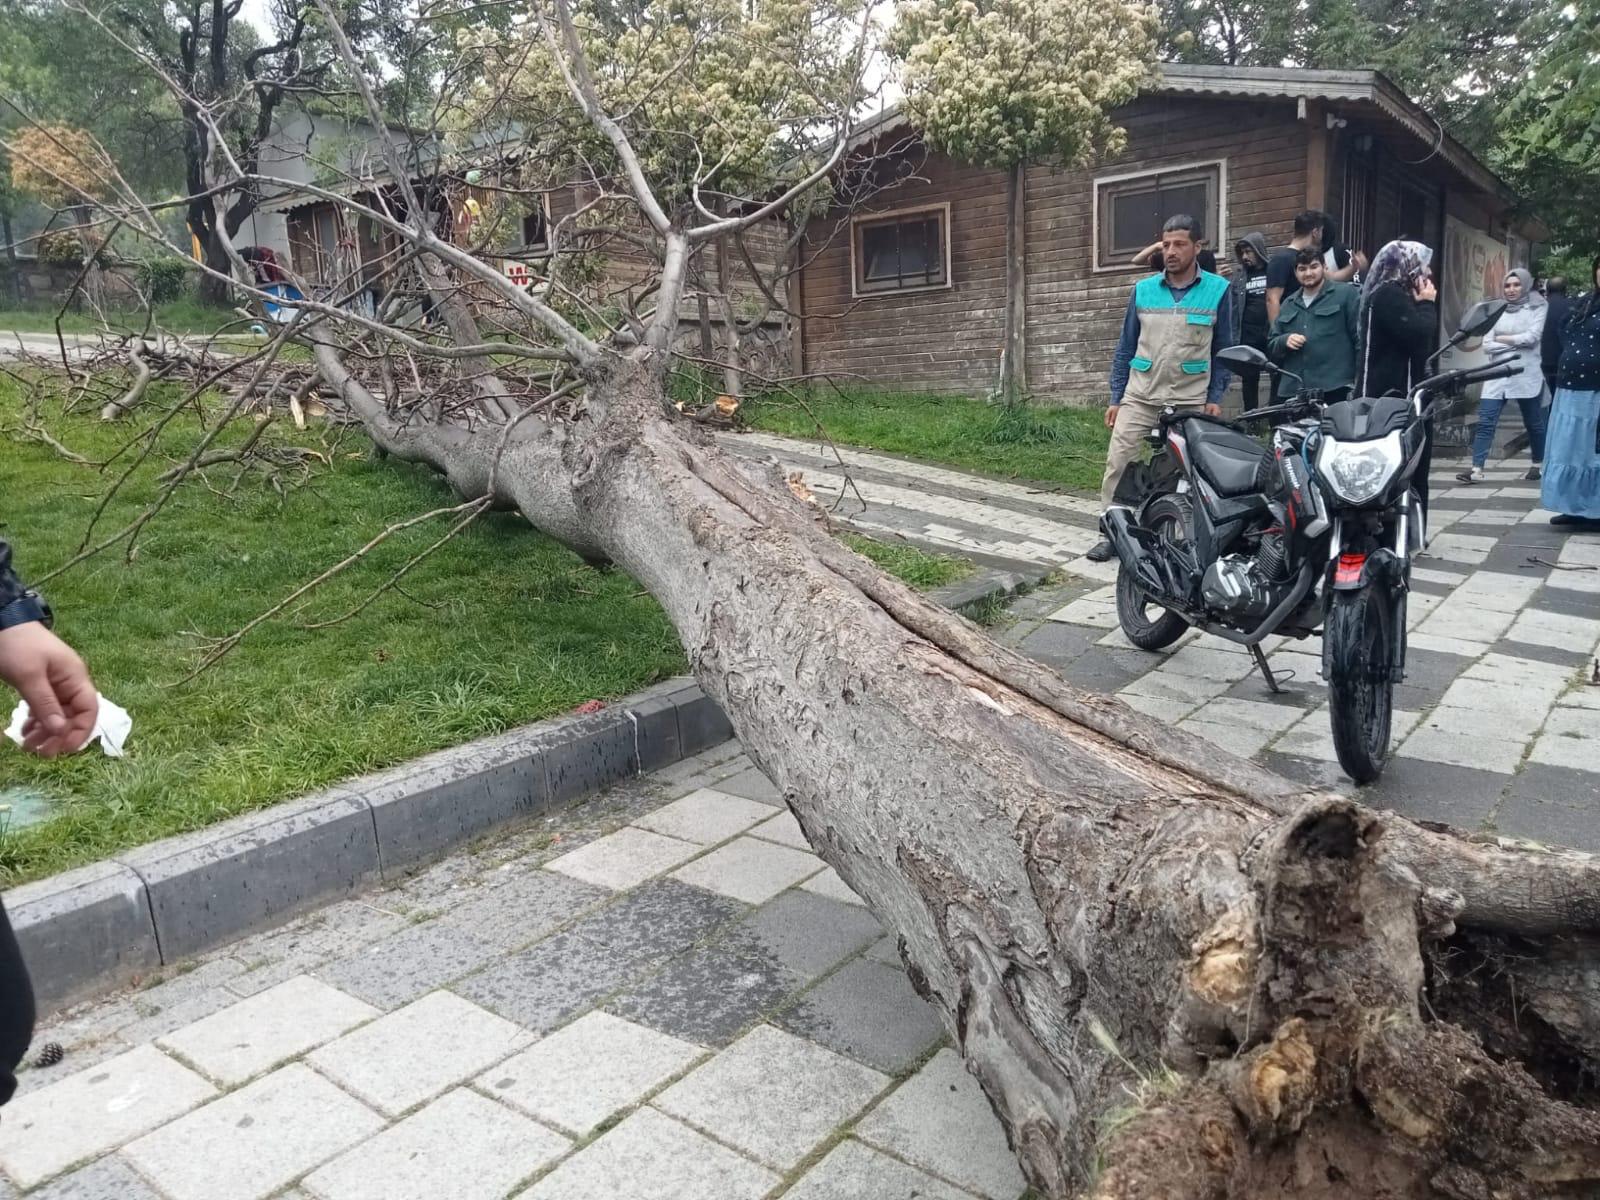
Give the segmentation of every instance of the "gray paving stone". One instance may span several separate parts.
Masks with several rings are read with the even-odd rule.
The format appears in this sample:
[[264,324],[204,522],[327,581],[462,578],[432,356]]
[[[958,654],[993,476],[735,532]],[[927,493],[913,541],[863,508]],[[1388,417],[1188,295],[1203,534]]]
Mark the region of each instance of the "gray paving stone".
[[784,1172],[796,1166],[837,1127],[850,1120],[890,1083],[886,1076],[814,1044],[768,1026],[761,1026],[657,1097],[654,1105]]
[[781,1007],[804,986],[805,980],[768,959],[741,954],[720,945],[697,948],[671,962],[610,1001],[606,1010],[681,1039],[709,1046],[724,1046],[759,1020]]
[[305,1181],[306,1190],[327,1200],[501,1200],[512,1188],[567,1152],[571,1145],[565,1138],[468,1089],[454,1090],[312,1173]]
[[667,877],[652,881],[578,922],[572,932],[608,949],[622,962],[641,965],[659,962],[680,953],[749,910],[744,903]]
[[302,975],[164,1036],[158,1043],[222,1085],[234,1086],[300,1055],[381,1014],[379,1010],[329,985]]
[[833,868],[829,867],[808,879],[800,885],[802,890],[844,903],[865,907],[865,901],[851,889]]
[[382,1118],[304,1065],[295,1062],[133,1142],[123,1152],[131,1162],[173,1200],[264,1200],[310,1169],[377,1132],[384,1124]]
[[903,970],[903,962],[898,947],[898,935],[886,934],[871,945],[865,952],[865,957],[873,961]]
[[1562,804],[1547,803],[1514,795],[1503,802],[1496,813],[1494,823],[1497,830],[1504,834],[1546,844],[1559,845],[1592,852],[1600,852],[1600,812],[1592,808],[1587,811]]
[[992,1200],[1016,1200],[1026,1186],[997,1118],[980,1088],[952,1049],[940,1051],[928,1064],[881,1103],[857,1125],[859,1138]]
[[815,855],[749,837],[741,837],[708,853],[673,872],[673,878],[749,903],[760,903],[821,870],[823,865]]
[[587,882],[618,890],[634,887],[700,853],[700,845],[631,827],[626,827],[550,861],[547,868]]
[[801,997],[798,1003],[775,1019],[776,1025],[882,1071],[895,1075],[914,1065],[946,1033],[932,1006],[916,995],[905,972],[865,959],[856,959]]
[[1508,781],[1505,775],[1434,762],[1391,756],[1379,780],[1367,787],[1354,790],[1358,798],[1372,806],[1392,809],[1412,819],[1436,821],[1467,829],[1478,829],[1494,810]]
[[698,1046],[598,1010],[587,1014],[504,1062],[489,1069],[475,1081],[480,1090],[544,1122],[581,1138],[686,1069],[705,1053]]
[[5,1138],[0,1141],[0,1166],[22,1188],[31,1188],[74,1165],[94,1157],[183,1114],[217,1094],[207,1081],[151,1046],[141,1045],[102,1063],[84,1069],[45,1088],[17,1097],[7,1107],[4,1118]]
[[1585,664],[1592,657],[1587,650],[1575,650],[1554,646],[1523,642],[1509,635],[1493,644],[1491,648],[1494,652],[1524,659],[1538,660],[1550,664],[1577,668]]
[[407,925],[405,917],[382,907],[384,896],[381,892],[370,898],[335,903],[284,926],[241,940],[228,947],[228,956],[241,965],[240,973],[224,982],[227,989],[244,998],[339,958],[351,955],[362,947]]
[[712,845],[736,836],[772,814],[772,806],[719,790],[701,788],[638,819],[633,823],[640,828],[700,845]]
[[751,836],[789,846],[795,849],[811,851],[811,846],[793,813],[785,809],[768,818],[750,830]]
[[971,1200],[971,1195],[857,1141],[847,1140],[839,1144],[784,1194],[784,1200]]
[[497,955],[497,947],[459,928],[437,920],[409,927],[381,939],[347,957],[317,970],[315,975],[343,991],[384,1009],[393,1009],[470,972]]
[[1505,798],[1540,803],[1559,804],[1593,814],[1596,820],[1600,822],[1600,764],[1593,770],[1581,770],[1529,761],[1511,781]]
[[557,934],[454,985],[455,992],[534,1033],[548,1032],[634,980],[649,964],[619,955],[615,950],[567,931]]
[[782,798],[777,789],[758,768],[752,766],[720,782],[719,790],[772,806],[782,805]]
[[470,932],[477,938],[505,950],[520,948],[544,936],[608,899],[613,894],[606,889],[561,874],[513,863],[440,918],[440,923]]
[[192,962],[180,964],[179,973],[163,982],[134,993],[131,998],[131,1005],[137,1019],[121,1028],[118,1035],[130,1043],[149,1041],[231,1005],[237,998],[225,985],[242,970],[239,964],[226,956],[197,964]]
[[468,1079],[527,1045],[530,1039],[518,1026],[452,993],[441,990],[317,1049],[306,1060],[353,1094],[393,1118]]
[[1591,618],[1600,606],[1600,572],[1590,576],[1593,581],[1592,586],[1587,590],[1548,585],[1539,591],[1530,602],[1530,606],[1549,612],[1582,618]]
[[[29,1193],[29,1200],[164,1200],[161,1196],[118,1156],[112,1155],[60,1178],[39,1190]],[[0,1194],[10,1200],[16,1194],[0,1184]]]
[[779,1176],[655,1110],[645,1107],[632,1115],[515,1198],[521,1200],[697,1200],[761,1200],[780,1182]]
[[799,889],[791,889],[750,914],[728,931],[723,944],[741,953],[765,958],[807,980],[820,976],[851,955],[856,954],[882,935],[882,927],[871,914],[858,905],[843,903]]

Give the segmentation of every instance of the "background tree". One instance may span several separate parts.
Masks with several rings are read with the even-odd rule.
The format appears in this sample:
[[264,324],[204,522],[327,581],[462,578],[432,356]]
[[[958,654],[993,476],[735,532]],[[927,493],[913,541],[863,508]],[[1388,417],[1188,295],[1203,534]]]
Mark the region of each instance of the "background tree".
[[1124,138],[1109,117],[1109,109],[1133,99],[1150,78],[1156,28],[1153,9],[1127,0],[902,0],[887,44],[900,65],[905,106],[929,147],[966,162],[1008,169],[1005,333],[997,391],[1011,403],[1026,393],[1025,361],[1024,196],[1026,163],[1049,158],[1077,168],[1120,149]]

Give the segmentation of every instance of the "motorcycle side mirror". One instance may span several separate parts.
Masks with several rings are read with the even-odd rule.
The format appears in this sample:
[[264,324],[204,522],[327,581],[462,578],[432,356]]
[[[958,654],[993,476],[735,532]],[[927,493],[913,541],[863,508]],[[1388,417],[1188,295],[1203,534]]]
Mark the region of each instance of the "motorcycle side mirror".
[[1506,311],[1507,305],[1504,300],[1492,299],[1475,303],[1461,318],[1455,339],[1457,342],[1471,338],[1479,338],[1489,333]]
[[1247,367],[1275,373],[1277,369],[1262,351],[1257,348],[1246,345],[1234,345],[1219,350],[1216,355],[1217,360],[1231,367]]

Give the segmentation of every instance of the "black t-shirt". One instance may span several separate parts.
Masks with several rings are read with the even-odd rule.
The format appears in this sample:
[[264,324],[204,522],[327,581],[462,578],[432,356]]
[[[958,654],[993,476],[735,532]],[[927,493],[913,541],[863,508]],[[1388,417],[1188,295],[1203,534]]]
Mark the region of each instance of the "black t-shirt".
[[1292,247],[1285,247],[1273,252],[1268,264],[1266,276],[1266,289],[1283,288],[1280,299],[1280,305],[1285,303],[1301,288],[1296,276],[1296,266],[1298,251]]
[[1269,326],[1266,303],[1267,269],[1264,265],[1250,270],[1241,264],[1235,269],[1247,272],[1244,284],[1244,303],[1241,327],[1241,339],[1245,344],[1265,347]]

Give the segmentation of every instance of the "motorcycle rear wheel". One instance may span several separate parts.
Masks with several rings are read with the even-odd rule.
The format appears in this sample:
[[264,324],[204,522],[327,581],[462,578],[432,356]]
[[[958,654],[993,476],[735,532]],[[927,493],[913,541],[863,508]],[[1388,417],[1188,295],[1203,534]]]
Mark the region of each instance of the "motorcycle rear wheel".
[[[1130,642],[1144,650],[1157,651],[1169,646],[1187,630],[1188,624],[1182,617],[1150,601],[1126,565],[1119,567],[1116,586],[1116,606],[1121,629]],[[1153,498],[1143,511],[1143,525],[1165,542],[1189,541],[1192,516],[1188,502],[1175,493]],[[1154,618],[1149,614],[1155,608]]]
[[1340,766],[1359,785],[1377,780],[1386,762],[1391,734],[1393,687],[1390,668],[1392,640],[1392,609],[1381,589],[1370,586],[1352,592],[1336,593],[1323,633],[1329,656],[1329,705],[1333,740]]

